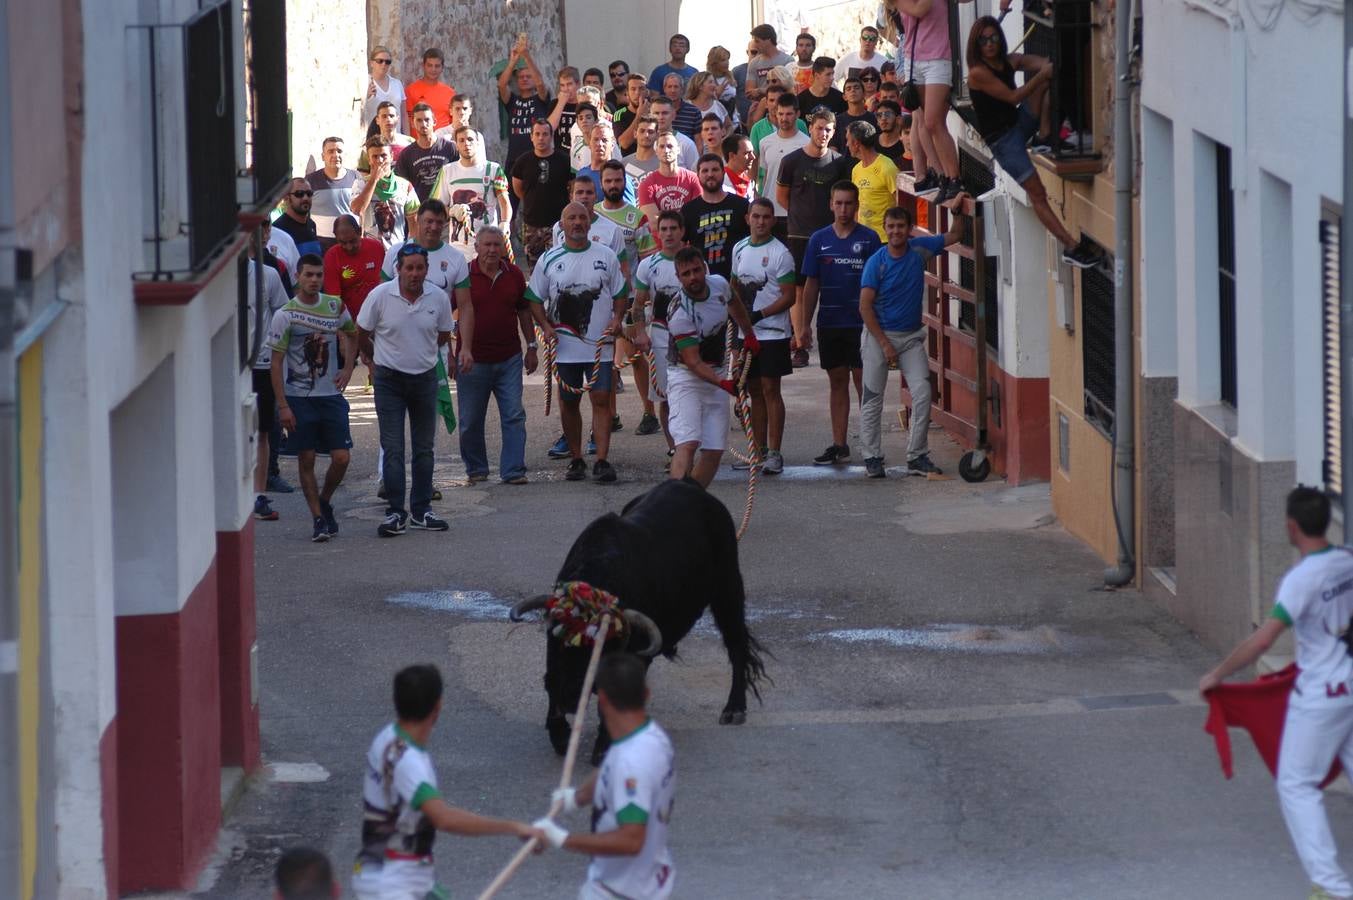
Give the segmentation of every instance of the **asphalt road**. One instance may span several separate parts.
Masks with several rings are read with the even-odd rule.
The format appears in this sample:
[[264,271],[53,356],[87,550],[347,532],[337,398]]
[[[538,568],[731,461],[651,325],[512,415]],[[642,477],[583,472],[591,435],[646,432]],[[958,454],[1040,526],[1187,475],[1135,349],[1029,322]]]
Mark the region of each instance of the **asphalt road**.
[[[790,407],[785,476],[763,480],[741,556],[754,631],[772,653],[770,687],[743,727],[717,725],[730,674],[715,631],[704,624],[683,643],[679,662],[658,661],[651,670],[652,714],[673,734],[680,776],[672,836],[678,898],[986,897],[990,898],[1304,897],[1305,881],[1282,825],[1270,777],[1242,734],[1235,737],[1237,778],[1224,781],[1192,687],[1213,656],[1164,612],[1133,592],[1101,589],[1101,562],[1050,520],[1046,487],[899,478],[866,482],[861,468],[824,471],[809,462],[827,442],[823,373],[809,368],[785,380]],[[327,851],[344,879],[358,842],[363,755],[372,736],[390,717],[389,678],[401,665],[426,660],[441,666],[449,691],[432,747],[445,796],[471,810],[529,819],[543,812],[560,767],[544,733],[543,638],[537,627],[508,624],[506,605],[548,588],[569,544],[589,519],[623,504],[663,476],[662,437],[633,435],[639,409],[633,389],[620,398],[626,427],[613,444],[619,484],[565,483],[543,452],[558,432],[542,420],[538,378],[528,391],[531,485],[466,485],[453,439],[439,434],[437,476],[451,532],[381,540],[373,474],[376,432],[369,396],[353,393],[355,460],[336,502],[343,531],[333,543],[313,545],[300,494],[275,498],[283,519],[257,527],[258,619],[263,747],[270,774],[255,779],[226,822],[218,858],[203,880],[202,897],[263,897],[280,848],[302,842]],[[510,839],[439,837],[438,875],[457,897],[475,896],[516,848]],[[529,862],[504,897],[573,897],[586,863],[577,855],[553,853]],[[743,475],[727,472],[712,488],[738,518],[745,499]],[[893,465],[905,458],[894,393],[888,398],[885,448]],[[1328,795],[1336,836],[1353,836],[1353,807],[1346,792]],[[933,457],[954,472],[959,449],[935,430]],[[496,455],[496,417],[490,416],[491,457]]]

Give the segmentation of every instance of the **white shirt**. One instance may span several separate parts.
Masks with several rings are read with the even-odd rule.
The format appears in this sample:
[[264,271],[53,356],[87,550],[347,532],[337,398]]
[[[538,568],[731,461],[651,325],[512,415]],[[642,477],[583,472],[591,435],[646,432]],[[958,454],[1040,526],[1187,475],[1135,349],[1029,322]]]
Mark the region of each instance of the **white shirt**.
[[423,294],[411,304],[400,294],[398,280],[384,282],[372,289],[366,298],[357,319],[358,326],[373,335],[374,363],[412,376],[433,370],[438,360],[438,337],[441,332],[450,333],[453,329],[452,310],[447,292],[425,280]]
[[[358,858],[384,861],[385,851],[418,856],[430,855],[436,830],[421,812],[422,804],[439,794],[436,774],[428,753],[392,722],[379,731],[369,747],[362,787],[364,805],[363,846]],[[381,834],[392,830],[383,840]]]
[[[753,244],[750,238],[743,239],[734,246],[731,259],[731,272],[733,281],[743,288],[743,296],[752,296],[749,312],[764,309],[780,300],[782,285],[795,283],[795,269],[792,255],[786,246],[772,236],[768,241],[762,244]],[[759,340],[784,340],[791,337],[788,309],[762,319],[754,325],[754,332]]]
[[[1326,685],[1347,684],[1353,676],[1353,660],[1347,640],[1353,619],[1353,553],[1346,548],[1332,546],[1325,550],[1307,555],[1284,575],[1278,587],[1274,616],[1290,624],[1296,636],[1296,663],[1301,670],[1289,702],[1294,705],[1323,705],[1328,702]],[[1348,703],[1348,694],[1339,700]]]
[[[451,245],[442,242],[436,249],[428,250],[428,271],[426,282],[439,287],[451,297],[454,310],[454,292],[457,287],[469,287],[468,265],[464,254]],[[394,281],[397,275],[396,266],[398,253],[402,245],[388,248],[382,267],[381,276],[387,281]]]
[[[626,244],[624,231],[612,221],[594,211],[592,221],[589,227],[589,239],[594,243],[599,243],[611,249],[623,264],[628,261],[628,249]],[[552,247],[560,247],[564,246],[564,237],[561,223],[555,223],[552,233]]]
[[[526,293],[527,300],[544,304],[546,316],[555,328],[558,339],[556,361],[562,363],[592,363],[596,358],[596,347],[613,314],[613,300],[626,297],[627,287],[619,258],[607,245],[591,242],[582,250],[560,245],[547,251],[535,265]],[[613,359],[614,344],[608,341],[602,344],[601,359],[606,362]]]
[[727,308],[731,293],[729,282],[719,275],[710,274],[706,275],[707,297],[698,301],[683,291],[675,298],[667,318],[670,335],[668,360],[669,364],[669,377],[695,378],[682,361],[681,350],[688,346],[700,346],[702,350],[718,349],[718,358],[702,353],[702,357],[721,377],[725,374],[726,358],[726,328],[728,320]]
[[865,61],[857,51],[853,51],[838,60],[835,71],[839,83],[843,83],[853,68],[857,75],[866,68],[881,72],[881,66],[889,59],[884,55],[876,50],[873,56]]
[[[265,335],[276,312],[286,305],[289,299],[280,276],[271,265],[263,265],[264,293],[267,307],[262,320]],[[256,307],[255,272],[256,262],[252,259],[248,260],[247,280],[249,347],[251,351],[256,337],[254,332],[255,312]],[[258,355],[253,366],[254,370],[268,370],[271,365],[271,350],[265,337],[260,343]]]
[[669,737],[657,723],[649,720],[634,732],[612,744],[601,766],[594,795],[594,833],[612,832],[625,824],[644,824],[646,834],[643,848],[635,857],[595,856],[587,869],[587,881],[616,896],[641,900],[663,900],[671,895],[673,888],[674,864],[666,841],[672,813],[676,783],[673,749]]
[[381,102],[388,101],[394,103],[397,109],[398,117],[396,128],[397,133],[406,131],[404,120],[406,101],[404,86],[400,80],[391,75],[388,79],[389,89],[382,89],[374,79],[369,78],[370,83],[375,85],[375,93],[370,97],[364,100],[361,125],[364,134],[376,115],[377,108]]
[[666,353],[667,316],[672,302],[681,292],[681,283],[676,274],[674,259],[659,251],[640,261],[634,275],[636,291],[647,292],[651,306],[647,314],[653,330],[663,330],[664,336],[654,349],[656,353]]
[[760,195],[770,199],[774,207],[774,212],[777,217],[784,217],[788,215],[787,209],[780,205],[777,199],[775,187],[778,183],[778,173],[782,160],[790,153],[806,145],[810,141],[807,135],[795,129],[793,135],[787,138],[781,137],[778,131],[772,132],[761,139],[759,154],[759,163],[762,174]]
[[291,235],[280,228],[271,227],[269,233],[267,248],[284,266],[289,276],[294,282],[299,261],[299,252]]

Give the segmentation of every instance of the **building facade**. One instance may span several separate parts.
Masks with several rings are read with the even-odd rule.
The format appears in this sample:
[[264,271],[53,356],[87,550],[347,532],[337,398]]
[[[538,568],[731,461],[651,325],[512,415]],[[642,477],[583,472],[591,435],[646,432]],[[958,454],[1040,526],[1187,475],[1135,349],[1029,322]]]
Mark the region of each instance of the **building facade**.
[[158,4],[10,4],[3,43],[9,114],[0,117],[12,162],[0,225],[16,264],[16,290],[3,292],[15,365],[3,374],[17,397],[17,441],[0,451],[17,472],[18,590],[0,587],[0,604],[16,599],[14,720],[0,723],[16,739],[17,787],[3,837],[0,896],[91,898],[190,886],[211,850],[221,821],[224,787],[259,765],[258,711],[251,671],[254,625],[251,495],[255,418],[248,363],[252,337],[239,275],[241,250],[287,177],[285,62],[283,3],[176,0]]

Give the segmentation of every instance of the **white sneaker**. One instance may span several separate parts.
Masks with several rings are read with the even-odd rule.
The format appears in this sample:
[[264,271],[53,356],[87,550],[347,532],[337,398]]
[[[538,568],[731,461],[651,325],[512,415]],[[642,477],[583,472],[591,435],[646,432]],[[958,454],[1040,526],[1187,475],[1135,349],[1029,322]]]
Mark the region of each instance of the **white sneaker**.
[[780,451],[770,450],[767,454],[762,471],[766,474],[779,474],[783,472],[784,463],[782,455]]

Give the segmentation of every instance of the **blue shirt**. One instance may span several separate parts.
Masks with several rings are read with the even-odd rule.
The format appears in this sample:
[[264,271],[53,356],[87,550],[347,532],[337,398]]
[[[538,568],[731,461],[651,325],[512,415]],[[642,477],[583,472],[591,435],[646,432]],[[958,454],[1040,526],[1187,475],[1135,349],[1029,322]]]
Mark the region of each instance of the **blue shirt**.
[[648,88],[656,94],[662,94],[663,81],[668,74],[674,73],[680,75],[683,81],[683,95],[684,88],[698,71],[695,67],[688,65],[681,68],[676,68],[665,62],[652,70],[648,83]]
[[[597,202],[601,202],[604,198],[601,183],[601,172],[589,166],[585,166],[577,171],[575,177],[589,177],[593,182],[595,187]],[[625,186],[622,201],[623,203],[636,204],[636,192],[635,181],[627,174],[625,178]]]
[[873,254],[865,263],[860,286],[875,289],[874,310],[880,325],[886,331],[911,332],[922,326],[922,300],[924,292],[924,268],[931,258],[944,250],[945,242],[943,235],[912,237],[901,257],[894,257],[886,244]]
[[855,228],[846,238],[838,238],[832,224],[814,232],[809,239],[804,256],[802,275],[818,280],[819,286],[817,328],[861,328],[863,324],[859,310],[859,293],[862,273],[866,262],[882,245],[877,235],[872,229],[857,223]]

